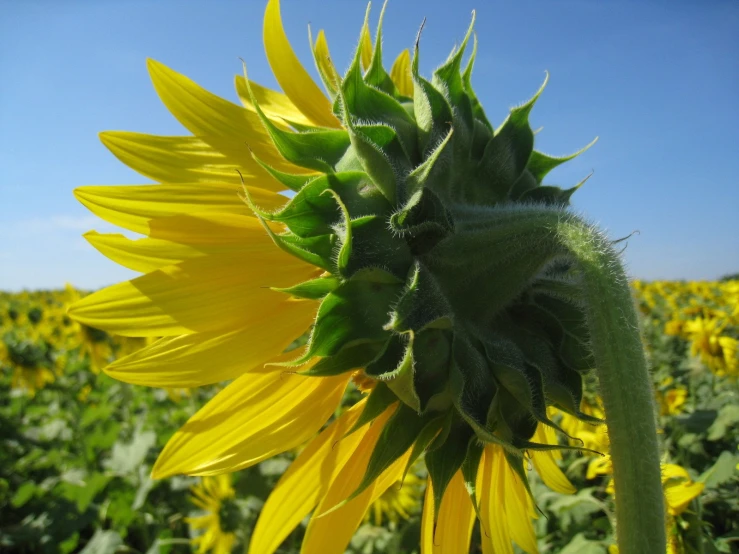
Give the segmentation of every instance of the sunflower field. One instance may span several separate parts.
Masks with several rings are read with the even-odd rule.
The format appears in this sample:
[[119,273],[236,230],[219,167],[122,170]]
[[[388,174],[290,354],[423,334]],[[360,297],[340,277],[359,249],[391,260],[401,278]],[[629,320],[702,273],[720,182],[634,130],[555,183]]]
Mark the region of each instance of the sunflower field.
[[[145,346],[148,340],[115,336],[70,320],[65,308],[84,294],[69,287],[62,291],[0,293],[0,552],[88,553],[249,552],[251,539],[260,519],[265,502],[274,490],[305,485],[285,472],[302,448],[282,454],[238,472],[210,477],[150,478],[153,463],[171,435],[220,390],[215,386],[192,389],[157,389],[124,384],[100,372],[106,365]],[[739,279],[716,282],[632,282],[658,405],[669,553],[739,552],[739,471]],[[542,470],[542,460],[529,470],[533,500],[521,499],[526,513],[518,514],[516,502],[501,502],[498,517],[507,522],[511,552],[614,553],[613,498],[606,426],[587,424],[566,414],[551,412],[551,416],[580,449],[557,452],[550,458],[556,467]],[[422,507],[427,486],[425,469],[417,462],[403,479],[376,497],[364,515],[346,551],[357,554],[421,552]],[[272,547],[274,552],[299,553],[306,531],[306,519]],[[592,379],[587,384],[581,411],[596,418],[603,415]],[[336,417],[366,394],[361,379],[355,379]],[[482,552],[482,536],[492,532],[469,519],[472,528],[470,552]],[[520,494],[500,473],[500,496]],[[535,519],[532,528],[519,523],[530,515]]]

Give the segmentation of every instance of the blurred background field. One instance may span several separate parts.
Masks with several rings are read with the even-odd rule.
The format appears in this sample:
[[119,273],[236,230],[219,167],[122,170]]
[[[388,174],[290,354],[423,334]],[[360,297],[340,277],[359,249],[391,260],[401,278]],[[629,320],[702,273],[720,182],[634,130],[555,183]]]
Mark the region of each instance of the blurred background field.
[[[151,465],[171,434],[219,390],[215,387],[165,390],[133,386],[113,380],[100,371],[107,363],[143,347],[144,340],[113,336],[71,321],[65,314],[66,305],[85,294],[69,287],[65,290],[0,294],[0,552],[166,553],[171,552],[244,552],[263,502],[297,453],[291,451],[241,472],[218,478],[178,477],[160,481],[150,480]],[[739,280],[726,279],[720,282],[633,282],[634,295],[642,317],[643,336],[651,364],[663,443],[663,481],[668,509],[667,525],[673,552],[700,553],[739,552],[739,386]],[[536,527],[539,551],[590,554],[613,552],[613,498],[608,456],[563,450],[561,464],[577,493],[554,492],[532,477],[534,497],[539,512]],[[348,552],[357,554],[418,552],[420,513],[426,477],[421,466],[401,485],[391,488],[369,511]],[[559,413],[555,418],[573,439],[568,442],[607,454],[608,438],[604,428],[578,423]],[[300,525],[278,551],[297,554],[305,527]],[[601,412],[593,381],[582,410],[598,417]],[[474,529],[471,552],[480,552],[479,528]]]

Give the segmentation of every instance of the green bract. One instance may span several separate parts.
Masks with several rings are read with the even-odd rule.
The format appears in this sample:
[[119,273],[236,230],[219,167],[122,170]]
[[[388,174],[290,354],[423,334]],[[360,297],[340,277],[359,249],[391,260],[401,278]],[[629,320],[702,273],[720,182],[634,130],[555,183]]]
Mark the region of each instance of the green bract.
[[534,150],[534,135],[528,118],[541,89],[527,102],[515,108],[496,130],[489,122],[470,84],[475,51],[464,69],[461,65],[473,28],[429,82],[418,74],[418,40],[412,64],[413,98],[401,96],[382,65],[381,17],[371,63],[366,72],[361,71],[359,47],[349,70],[340,82],[326,82],[344,129],[301,128],[298,132],[283,131],[264,117],[253,94],[251,99],[279,151],[291,163],[322,172],[309,179],[266,169],[296,194],[285,208],[269,214],[247,200],[260,219],[284,224],[287,230],[277,235],[265,225],[278,247],[327,271],[325,276],[281,291],[299,297],[322,301],[304,354],[289,365],[296,367],[316,357],[320,360],[303,373],[324,376],[360,369],[377,382],[358,425],[370,420],[399,399],[403,403],[384,429],[357,494],[412,446],[411,463],[425,451],[437,506],[451,477],[461,468],[468,483],[474,484],[483,441],[503,445],[514,468],[521,473],[523,450],[560,447],[531,443],[538,422],[557,427],[547,416],[548,404],[581,417],[582,375],[594,366],[577,272],[554,238],[517,225],[517,210],[533,204],[562,211],[579,185],[566,189],[541,184],[549,171],[577,155],[555,158]]

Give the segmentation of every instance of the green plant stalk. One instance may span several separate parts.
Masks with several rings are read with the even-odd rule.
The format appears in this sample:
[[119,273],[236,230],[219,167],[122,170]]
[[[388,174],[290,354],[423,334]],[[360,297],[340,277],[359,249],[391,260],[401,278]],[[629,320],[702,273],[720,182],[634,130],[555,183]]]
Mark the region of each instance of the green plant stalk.
[[554,259],[564,257],[574,262],[579,270],[584,296],[584,303],[606,417],[610,441],[616,497],[617,538],[621,554],[660,554],[666,551],[664,498],[661,482],[660,463],[653,390],[643,349],[636,312],[628,281],[618,253],[603,233],[571,212],[556,208],[530,205],[518,208],[458,209],[465,214],[457,231],[468,236],[463,240],[483,253],[486,241],[491,244],[506,236],[511,248],[526,248],[531,252],[543,249]]
[[557,235],[576,260],[582,273],[587,301],[586,310],[609,432],[616,496],[617,537],[620,552],[624,554],[639,554],[660,553],[666,550],[664,499],[661,482],[659,449],[655,419],[654,396],[640,335],[637,317],[627,278],[619,257],[607,239],[596,229],[571,216],[557,222]]

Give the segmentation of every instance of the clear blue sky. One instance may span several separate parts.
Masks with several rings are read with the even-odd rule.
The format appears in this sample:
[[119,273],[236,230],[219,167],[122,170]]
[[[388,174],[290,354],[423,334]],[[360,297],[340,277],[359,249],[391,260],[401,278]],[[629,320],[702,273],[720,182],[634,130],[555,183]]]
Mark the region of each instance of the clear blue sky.
[[[507,108],[526,99],[537,89],[548,69],[552,78],[532,117],[533,125],[544,129],[537,137],[537,148],[551,154],[568,154],[598,135],[601,139],[587,154],[550,174],[551,184],[572,185],[594,169],[594,175],[575,197],[574,207],[605,227],[614,239],[638,230],[640,234],[631,238],[625,253],[631,274],[638,278],[711,279],[739,269],[739,2],[732,0],[453,0],[390,0],[386,19],[384,49],[389,55],[411,46],[422,17],[428,17],[422,40],[422,72],[429,73],[465,33],[472,8],[477,9],[477,31],[481,43],[473,82],[493,124],[503,121]],[[0,289],[60,287],[66,282],[93,289],[131,276],[95,251],[79,236],[86,230],[112,231],[75,202],[71,189],[82,184],[134,184],[148,181],[119,163],[96,139],[100,130],[127,130],[160,134],[183,134],[183,130],[158,100],[146,72],[145,59],[150,56],[185,74],[212,91],[237,103],[232,77],[240,71],[239,55],[247,61],[251,78],[274,87],[261,42],[262,14],[267,1],[99,0],[0,0]],[[306,27],[325,28],[336,65],[346,68],[361,25],[365,3],[353,0],[282,0],[283,19],[293,46],[312,72]],[[376,21],[381,3],[375,1],[372,22]]]

